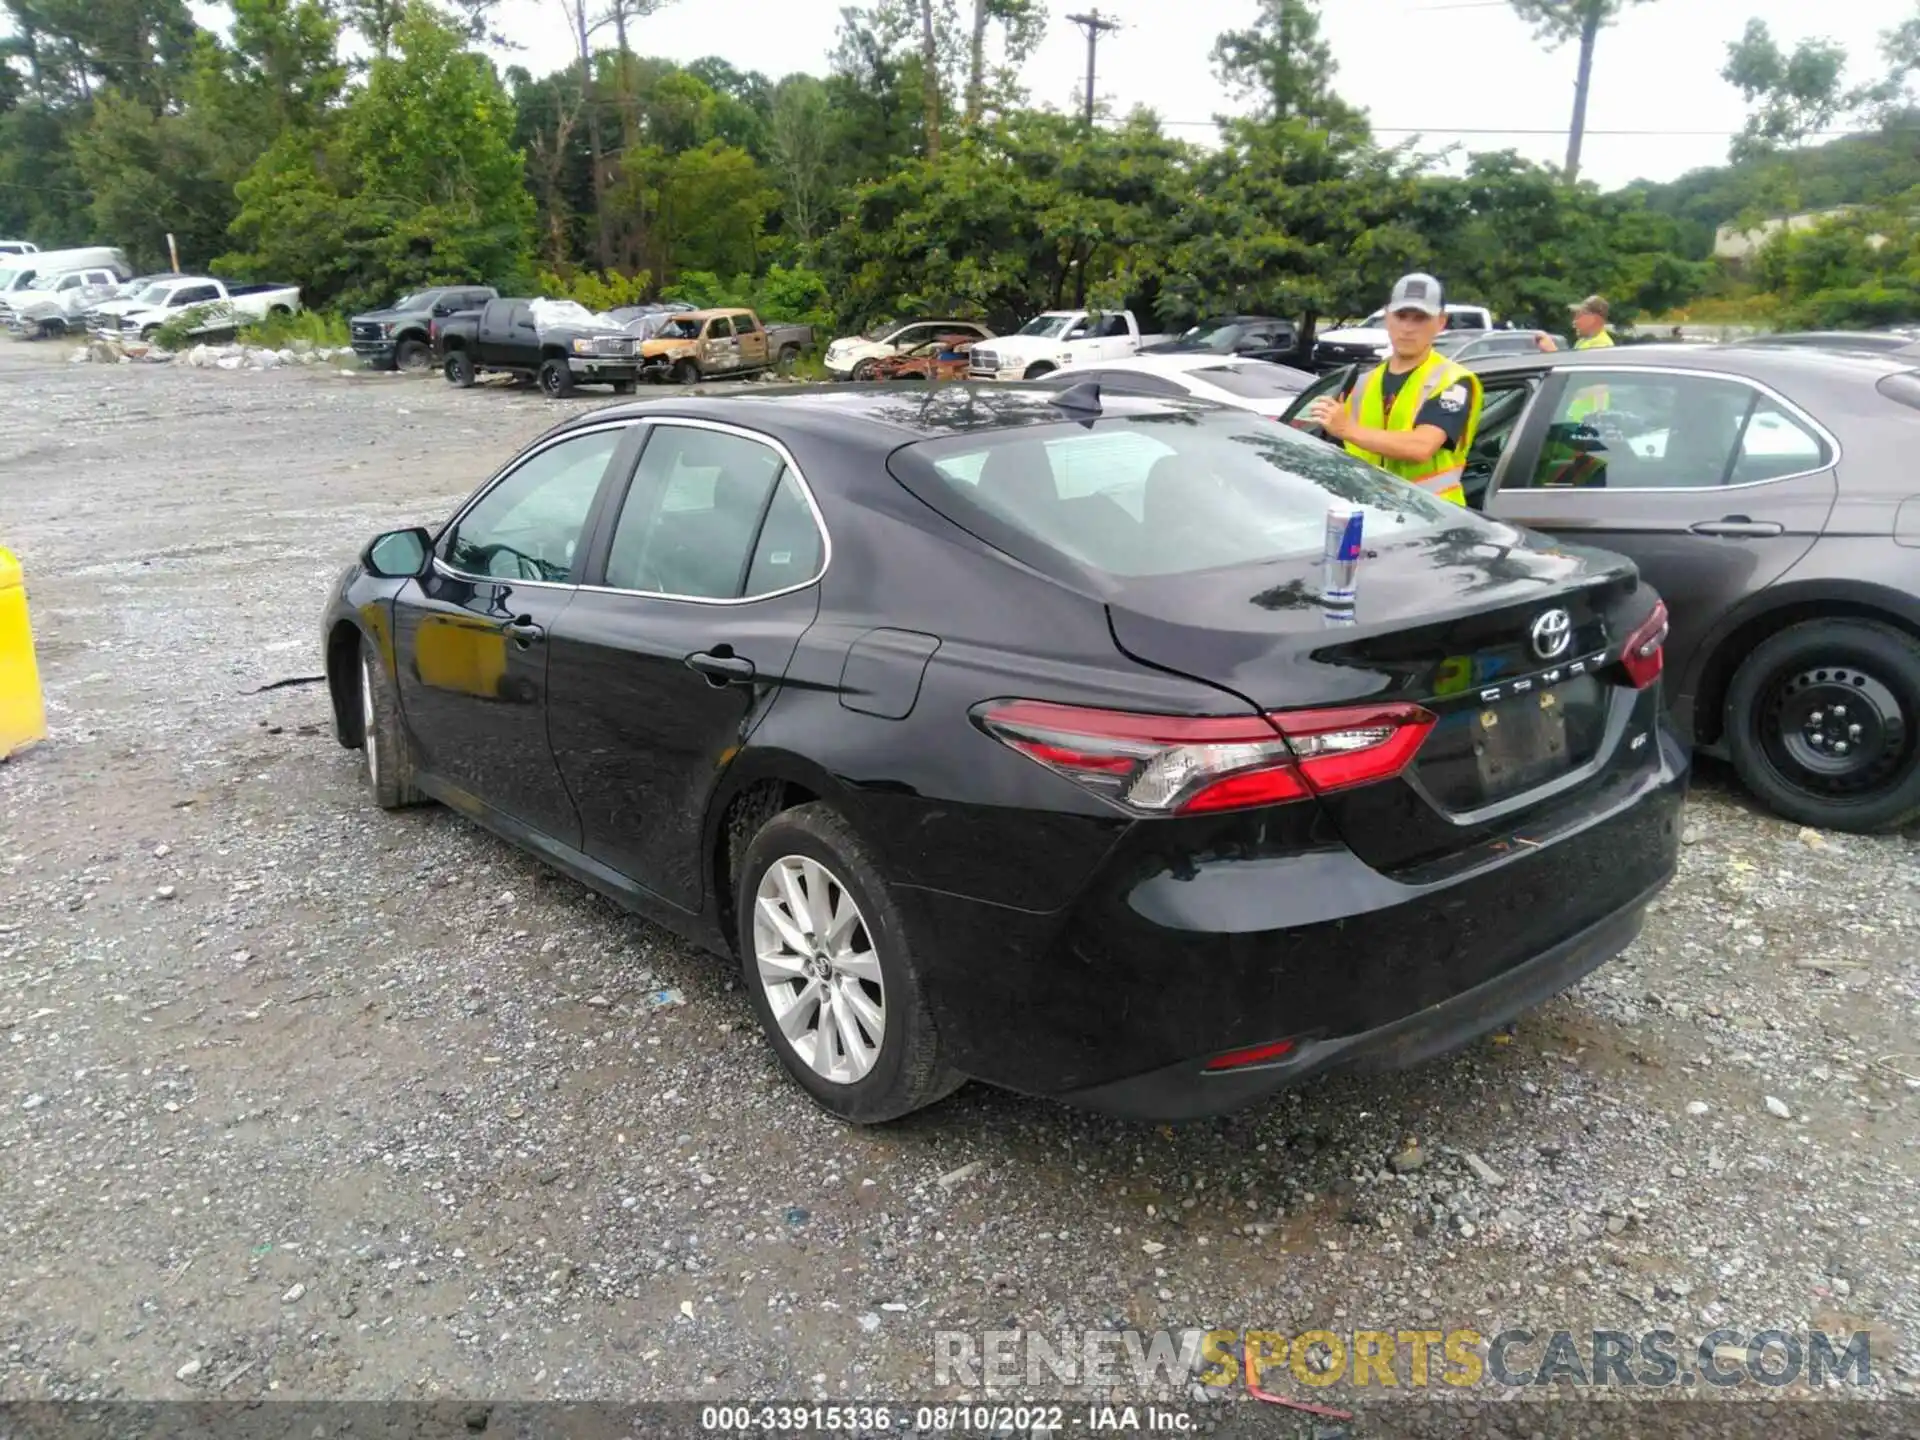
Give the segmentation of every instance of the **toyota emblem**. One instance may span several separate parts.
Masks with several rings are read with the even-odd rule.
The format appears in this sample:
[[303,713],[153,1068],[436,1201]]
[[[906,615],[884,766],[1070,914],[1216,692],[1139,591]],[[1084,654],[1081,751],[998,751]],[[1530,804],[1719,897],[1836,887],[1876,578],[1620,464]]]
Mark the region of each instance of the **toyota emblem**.
[[1551,661],[1568,651],[1572,640],[1572,619],[1566,610],[1557,608],[1542,613],[1533,622],[1530,633],[1532,649],[1537,658],[1543,661]]

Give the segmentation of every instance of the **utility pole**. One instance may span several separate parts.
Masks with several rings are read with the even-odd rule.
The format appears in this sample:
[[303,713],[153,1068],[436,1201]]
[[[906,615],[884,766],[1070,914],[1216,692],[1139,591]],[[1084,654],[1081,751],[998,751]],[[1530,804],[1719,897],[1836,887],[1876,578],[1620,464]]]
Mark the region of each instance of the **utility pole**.
[[1564,170],[1565,183],[1571,185],[1576,181],[1580,168],[1595,45],[1606,7],[1598,0],[1590,0],[1582,19],[1580,40],[1581,46],[1576,85],[1575,103]]
[[1098,39],[1101,34],[1121,29],[1119,22],[1101,16],[1096,6],[1089,13],[1068,15],[1066,19],[1084,29],[1087,37],[1087,63],[1085,101],[1085,122],[1090,129],[1094,120],[1096,57]]

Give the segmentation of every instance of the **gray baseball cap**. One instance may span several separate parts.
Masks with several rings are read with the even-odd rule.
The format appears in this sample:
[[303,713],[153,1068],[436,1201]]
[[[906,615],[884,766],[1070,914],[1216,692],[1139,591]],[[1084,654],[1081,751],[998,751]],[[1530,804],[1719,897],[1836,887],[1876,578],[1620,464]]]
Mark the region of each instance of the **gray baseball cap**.
[[1442,285],[1435,277],[1424,273],[1413,273],[1404,276],[1395,284],[1386,311],[1390,314],[1405,310],[1419,310],[1433,317],[1444,313]]

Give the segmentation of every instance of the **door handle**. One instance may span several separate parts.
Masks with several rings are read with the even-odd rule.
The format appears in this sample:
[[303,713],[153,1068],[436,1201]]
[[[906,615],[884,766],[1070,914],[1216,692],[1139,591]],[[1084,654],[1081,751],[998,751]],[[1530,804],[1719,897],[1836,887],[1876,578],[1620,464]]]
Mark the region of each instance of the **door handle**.
[[733,654],[729,646],[721,645],[710,651],[695,652],[685,658],[689,667],[704,674],[712,685],[718,686],[753,680],[757,670],[751,660]]
[[1733,538],[1766,538],[1778,536],[1784,533],[1784,526],[1776,522],[1756,522],[1744,516],[1734,515],[1715,521],[1698,522],[1690,527],[1692,533]]
[[504,631],[521,648],[527,648],[545,638],[545,629],[533,621],[532,617],[523,615],[512,620],[503,627]]

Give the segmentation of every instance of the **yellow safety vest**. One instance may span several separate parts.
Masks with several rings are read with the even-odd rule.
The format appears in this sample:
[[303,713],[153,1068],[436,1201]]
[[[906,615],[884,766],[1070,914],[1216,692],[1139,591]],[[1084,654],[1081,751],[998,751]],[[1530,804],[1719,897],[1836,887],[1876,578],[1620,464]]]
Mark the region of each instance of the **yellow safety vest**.
[[1577,339],[1573,347],[1576,351],[1597,348],[1612,348],[1615,343],[1609,331],[1604,329],[1595,336]]
[[1479,380],[1471,372],[1435,351],[1406,377],[1389,415],[1383,401],[1387,362],[1378,366],[1354,389],[1349,398],[1350,413],[1357,425],[1400,432],[1411,431],[1422,408],[1435,396],[1455,385],[1465,385],[1469,395],[1468,420],[1456,445],[1444,445],[1426,462],[1391,460],[1348,441],[1346,451],[1441,498],[1465,506],[1463,479],[1466,459],[1472,445],[1482,409],[1483,393]]

